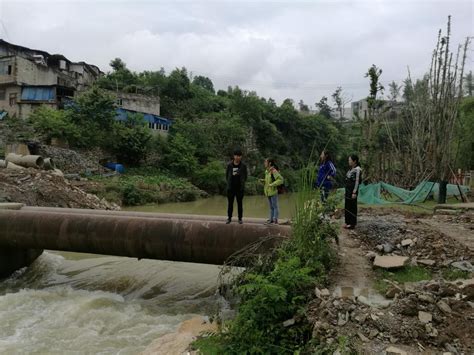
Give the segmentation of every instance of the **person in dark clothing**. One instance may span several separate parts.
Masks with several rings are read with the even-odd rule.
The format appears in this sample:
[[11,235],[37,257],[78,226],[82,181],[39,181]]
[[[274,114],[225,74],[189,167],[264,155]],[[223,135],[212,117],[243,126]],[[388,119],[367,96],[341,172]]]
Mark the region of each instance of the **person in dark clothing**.
[[231,223],[232,219],[233,211],[234,199],[238,200],[237,201],[238,211],[238,223],[242,225],[243,211],[243,200],[245,187],[245,183],[247,179],[247,168],[245,164],[241,161],[242,157],[242,153],[241,150],[235,150],[233,155],[233,159],[227,166],[226,172],[227,186],[228,208],[228,215],[227,224]]
[[354,229],[357,223],[357,199],[359,191],[359,187],[362,180],[362,171],[359,163],[359,159],[357,155],[353,154],[348,158],[350,169],[346,174],[345,195],[345,223],[344,228],[350,229]]
[[336,169],[332,161],[330,154],[327,150],[323,150],[320,156],[320,166],[318,172],[317,180],[314,187],[320,189],[321,200],[323,203],[326,202],[330,191],[333,187],[333,183],[335,179],[336,173]]

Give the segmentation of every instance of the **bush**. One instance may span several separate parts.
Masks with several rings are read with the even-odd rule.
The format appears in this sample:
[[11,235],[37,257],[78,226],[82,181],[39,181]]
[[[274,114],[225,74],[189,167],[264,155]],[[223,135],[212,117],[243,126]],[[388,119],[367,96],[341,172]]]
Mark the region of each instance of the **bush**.
[[71,142],[76,141],[80,135],[79,130],[71,121],[66,111],[52,109],[46,106],[41,106],[30,115],[29,119],[35,130],[41,137],[45,141],[49,144],[52,138],[56,138]]
[[200,169],[197,169],[192,180],[194,184],[205,191],[209,193],[216,194],[221,194],[225,192],[226,188],[226,183],[225,168],[221,162],[217,161],[212,161]]

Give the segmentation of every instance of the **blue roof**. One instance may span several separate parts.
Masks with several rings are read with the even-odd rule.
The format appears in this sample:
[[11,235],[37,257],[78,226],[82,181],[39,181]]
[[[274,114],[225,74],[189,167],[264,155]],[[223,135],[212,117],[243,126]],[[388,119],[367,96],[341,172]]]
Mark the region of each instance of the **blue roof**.
[[24,87],[22,90],[21,96],[21,100],[26,101],[54,101],[55,99],[55,91],[53,87]]
[[156,115],[145,113],[138,112],[121,108],[117,108],[116,111],[117,113],[116,120],[122,121],[126,121],[127,119],[127,114],[139,114],[143,115],[144,120],[149,123],[154,123],[158,124],[171,125],[173,120]]

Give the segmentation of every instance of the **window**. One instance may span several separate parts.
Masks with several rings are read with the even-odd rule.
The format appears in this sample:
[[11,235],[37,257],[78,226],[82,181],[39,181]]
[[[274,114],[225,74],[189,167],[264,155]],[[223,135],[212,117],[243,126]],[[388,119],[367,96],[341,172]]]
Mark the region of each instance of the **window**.
[[12,73],[12,65],[7,62],[0,62],[0,75],[11,75]]
[[6,90],[4,89],[0,89],[0,99],[1,101],[5,100],[6,96]]
[[12,106],[16,105],[17,103],[17,94],[15,93],[10,93],[9,98],[9,105]]
[[116,100],[116,105],[118,106],[122,106],[123,103],[121,98],[120,98]]

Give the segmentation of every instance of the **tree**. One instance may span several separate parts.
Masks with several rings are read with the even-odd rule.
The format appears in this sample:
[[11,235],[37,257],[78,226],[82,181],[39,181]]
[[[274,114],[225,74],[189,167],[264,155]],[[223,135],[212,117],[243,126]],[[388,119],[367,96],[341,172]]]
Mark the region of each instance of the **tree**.
[[79,139],[80,135],[80,131],[71,121],[66,111],[62,110],[58,110],[45,106],[41,106],[30,115],[29,119],[35,130],[45,142],[50,143],[52,138],[56,138],[73,143]]
[[190,141],[178,132],[170,137],[167,148],[167,150],[164,155],[163,160],[164,168],[168,169],[176,174],[187,177],[193,176],[198,166],[195,156],[196,151],[196,147],[189,142]]
[[125,62],[120,58],[116,58],[112,60],[111,61],[109,64],[111,68],[115,71],[119,71],[127,69],[126,66]]
[[193,84],[201,87],[207,90],[213,94],[215,93],[214,87],[212,81],[208,77],[202,76],[197,76],[193,78],[192,84]]
[[465,77],[465,91],[467,96],[471,97],[473,96],[474,88],[474,80],[473,75],[471,70]]
[[144,159],[150,144],[152,136],[141,114],[129,114],[125,122],[114,122],[112,133],[113,131],[110,149],[114,152],[120,162],[131,165],[138,165],[142,159]]
[[323,96],[319,102],[314,105],[319,109],[319,114],[328,119],[330,119],[332,116],[332,109],[329,105],[328,102],[328,98],[325,96]]
[[303,100],[300,100],[298,106],[299,104],[299,110],[300,112],[309,113],[309,109],[308,105],[305,104]]
[[401,86],[399,85],[394,81],[393,80],[390,84],[389,82],[389,94],[390,92],[389,100],[393,102],[396,102],[399,96],[400,96]]
[[106,148],[111,136],[112,126],[116,115],[115,106],[115,100],[111,95],[97,87],[94,87],[80,95],[74,104],[70,105],[66,110],[71,120],[78,128],[80,132],[80,138],[73,144],[79,146],[100,146]]
[[333,100],[335,104],[337,112],[339,113],[339,119],[343,119],[344,117],[344,111],[345,105],[351,101],[351,99],[346,96],[343,92],[343,91],[342,87],[338,87],[332,95]]

